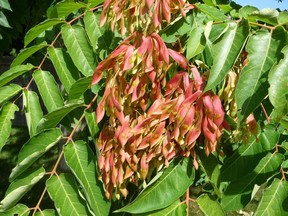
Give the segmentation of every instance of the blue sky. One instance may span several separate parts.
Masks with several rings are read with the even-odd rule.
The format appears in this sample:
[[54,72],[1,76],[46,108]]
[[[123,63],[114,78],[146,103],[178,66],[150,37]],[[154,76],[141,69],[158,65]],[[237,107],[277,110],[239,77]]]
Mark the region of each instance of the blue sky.
[[247,5],[251,5],[257,7],[259,9],[270,8],[274,9],[276,8],[280,8],[281,10],[288,9],[288,0],[283,0],[282,3],[281,3],[276,0],[232,0],[235,2],[243,6]]

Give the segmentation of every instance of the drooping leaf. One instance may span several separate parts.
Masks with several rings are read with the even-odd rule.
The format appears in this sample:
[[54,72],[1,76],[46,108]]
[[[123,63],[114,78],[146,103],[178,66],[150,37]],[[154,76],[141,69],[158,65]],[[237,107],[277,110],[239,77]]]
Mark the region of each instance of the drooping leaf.
[[41,168],[27,170],[20,176],[10,184],[7,190],[4,198],[0,203],[0,210],[6,210],[12,207],[29,191],[30,191],[33,186],[43,177],[45,173],[45,169],[43,167],[39,167]]
[[54,202],[57,212],[61,215],[80,215],[84,216],[91,215],[86,205],[85,201],[81,198],[79,194],[77,185],[73,175],[69,174],[62,173],[62,174],[54,176],[47,180],[46,184],[47,188],[47,190],[51,198]]
[[259,23],[259,21],[273,25],[277,25],[277,19],[279,15],[279,12],[275,9],[265,8],[265,9],[253,11],[249,16],[249,18],[256,19]]
[[19,93],[22,89],[22,87],[16,84],[9,84],[11,85],[4,86],[0,88],[0,105],[12,98]]
[[98,46],[98,39],[102,36],[104,32],[103,29],[100,28],[100,14],[92,13],[94,12],[87,11],[84,17],[85,29],[89,39],[94,50],[96,50]]
[[42,108],[41,107],[37,93],[36,93],[32,91],[28,91],[26,88],[24,91],[23,98],[23,102],[26,120],[30,137],[34,136],[36,133],[37,126],[39,122],[43,116]]
[[67,1],[62,1],[60,2],[59,2],[54,6],[50,8],[49,9],[47,14],[49,19],[54,18],[65,18],[70,14],[75,11],[85,7],[87,6],[85,4],[81,2]]
[[49,47],[48,49],[48,53],[51,60],[55,68],[57,74],[66,91],[69,92],[69,91],[71,87],[79,77],[78,70],[73,63],[70,57],[63,49],[59,48]]
[[76,178],[81,185],[86,199],[89,204],[95,215],[109,215],[110,206],[110,202],[106,201],[104,197],[104,192],[102,188],[102,184],[99,182],[96,171],[96,164],[95,157],[92,151],[88,145],[83,141],[78,140],[78,141],[72,143],[68,143],[64,148],[64,153],[65,159],[68,165],[71,169]]
[[81,73],[85,76],[92,76],[96,67],[96,59],[94,55],[91,47],[87,40],[87,37],[83,28],[82,26],[76,25],[70,26],[72,25],[63,25],[61,29],[63,39],[66,47],[74,63]]
[[0,3],[0,8],[1,8],[12,11],[12,9],[11,8],[8,0],[1,0]]
[[278,64],[273,67],[269,73],[268,82],[269,80],[270,87],[268,93],[269,91],[269,98],[272,104],[275,108],[282,109],[288,109],[288,90],[287,86],[288,80],[288,74],[287,70],[288,64],[288,46],[285,46],[282,51],[284,55],[284,57]]
[[[184,158],[183,160],[174,160],[158,179],[151,185],[144,189],[142,193],[129,204],[122,208],[115,212],[143,213],[156,210],[167,207],[176,201],[186,190],[193,182],[194,178],[194,172],[193,163],[192,159],[188,158]],[[165,199],[162,199],[164,195]]]
[[221,168],[221,181],[234,181],[240,178],[246,174],[251,172],[257,165],[259,161],[266,153],[274,148],[278,142],[279,138],[279,133],[274,130],[276,129],[268,127],[259,136],[259,141],[253,137],[249,140],[251,140],[249,144],[242,144],[234,153],[231,157],[226,160]]
[[227,31],[223,35],[213,46],[213,54],[214,52],[213,60],[213,64],[210,72],[208,81],[205,90],[206,91],[210,90],[217,86],[221,82],[223,81],[225,77],[228,72],[232,68],[241,52],[245,44],[247,37],[249,33],[249,27],[247,22],[244,21],[238,24],[234,22],[229,22]]
[[198,3],[195,4],[197,9],[205,14],[213,20],[216,21],[226,21],[227,19],[227,18],[223,12],[223,11],[220,10],[215,7],[204,4]]
[[46,210],[42,210],[40,213],[40,211],[36,212],[35,216],[57,216],[57,215],[54,209],[44,209]]
[[0,210],[0,216],[14,215],[21,216],[28,216],[30,212],[29,208],[26,205],[22,204],[18,204],[16,205],[10,209],[6,211],[2,212]]
[[285,41],[286,36],[285,32],[281,29],[277,28],[277,29],[273,31],[273,34],[265,30],[257,30],[249,39],[248,43],[246,47],[248,54],[248,63],[243,69],[240,74],[239,80],[237,85],[235,94],[237,106],[240,110],[237,114],[239,124],[252,112],[257,108],[268,92],[268,72],[277,59],[282,48]]
[[282,162],[283,155],[276,153],[273,154],[269,152],[266,156],[259,161],[259,163],[251,173],[242,177],[237,180],[230,183],[225,191],[221,201],[222,201],[222,206],[224,210],[238,210],[242,208],[250,201],[253,188],[255,184],[261,185],[262,184],[279,170],[279,168]]
[[86,109],[84,113],[85,115],[85,119],[89,129],[89,131],[92,137],[94,138],[94,137],[99,131],[100,130],[96,122],[97,122],[96,119],[96,113],[92,111],[87,110]]
[[41,133],[31,138],[28,142],[24,144],[20,151],[18,155],[18,159],[17,164],[13,169],[9,177],[10,181],[11,181],[18,177],[21,173],[26,172],[27,168],[28,168],[38,159],[45,153],[51,149],[62,137],[62,133],[60,129],[56,128],[54,129],[48,130]]
[[15,59],[12,61],[14,62],[12,62],[10,67],[13,67],[21,64],[28,58],[36,52],[45,47],[47,47],[47,42],[45,41],[37,45],[32,46],[28,48],[22,49]]
[[200,196],[196,199],[196,201],[199,206],[201,210],[205,215],[206,216],[224,216],[225,214],[220,204],[217,200],[214,199],[210,196],[206,194],[204,194]]
[[33,73],[33,77],[35,81],[45,106],[47,109],[49,113],[55,110],[60,107],[62,107],[64,103],[58,87],[56,82],[54,78],[51,74],[51,73],[47,71],[38,70]]
[[264,191],[263,196],[254,215],[257,216],[261,216],[280,215],[288,215],[287,203],[288,193],[288,182],[286,181],[282,181],[276,178],[275,178],[271,185]]
[[5,144],[10,135],[11,129],[11,120],[14,119],[14,113],[19,110],[17,106],[15,104],[8,102],[10,103],[4,104],[0,112],[0,153],[1,151],[1,150]]
[[30,29],[26,34],[24,40],[24,45],[25,47],[36,38],[46,30],[49,29],[49,28],[61,23],[65,23],[65,20],[63,19],[53,18],[55,19],[48,19],[37,25]]
[[73,110],[84,105],[82,104],[84,103],[80,102],[78,103],[73,103],[67,104],[63,106],[44,116],[40,121],[37,127],[37,132],[39,132],[45,129],[48,129],[56,127],[58,123],[60,123],[63,118]]
[[68,95],[69,100],[79,99],[84,93],[86,90],[90,88],[91,84],[92,78],[91,76],[87,77],[84,77],[77,80],[71,87],[69,93],[69,97]]
[[5,15],[1,10],[0,12],[0,26],[2,26],[8,28],[12,28],[9,24],[9,23],[6,16]]
[[16,66],[12,68],[11,68],[0,75],[0,87],[1,87],[9,82],[15,78],[31,70],[34,66],[31,64],[25,64],[27,65],[22,65]]

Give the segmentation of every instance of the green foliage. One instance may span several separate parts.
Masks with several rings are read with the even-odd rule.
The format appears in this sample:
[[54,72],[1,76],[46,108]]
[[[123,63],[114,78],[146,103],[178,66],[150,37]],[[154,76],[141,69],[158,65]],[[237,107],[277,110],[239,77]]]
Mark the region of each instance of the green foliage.
[[[107,20],[111,25],[100,25],[103,0],[65,1],[52,3],[47,11],[47,19],[32,27],[23,38],[25,48],[20,51],[8,70],[0,74],[0,153],[0,159],[8,149],[17,149],[17,160],[9,174],[5,196],[1,198],[0,215],[172,215],[179,216],[193,213],[191,202],[205,215],[225,215],[229,211],[253,211],[257,215],[288,215],[288,195],[287,175],[288,171],[288,77],[288,33],[287,12],[267,9],[261,10],[251,6],[240,7],[233,2],[208,0],[195,3],[185,17],[181,12],[173,14],[170,22],[163,21],[160,29],[143,27],[159,18],[155,17],[145,23],[138,19],[136,23],[121,23],[121,14],[110,13]],[[164,107],[157,108],[155,86],[166,85],[180,70],[185,70],[185,60],[197,67],[203,80],[190,71],[189,75],[194,82],[192,88],[203,83],[203,95],[200,90],[190,97],[188,89],[183,97],[192,98],[199,93],[200,97],[214,94],[219,96],[225,115],[225,125],[217,131],[209,118],[210,127],[200,128],[201,134],[191,148],[190,154],[185,153],[187,139],[182,143],[177,143],[177,158],[168,157],[175,149],[164,146],[165,139],[155,125],[159,122],[173,122],[162,130],[164,135],[182,115],[186,117],[195,111],[192,106],[183,114],[187,104],[179,105],[183,110],[167,117],[165,111],[170,109],[171,104],[167,102]],[[142,62],[137,49],[131,50],[131,39],[138,41],[130,31],[142,29],[141,38],[155,32],[159,34],[169,49],[166,57],[163,46],[147,58],[147,62]],[[17,145],[12,145],[14,121],[25,117],[24,125],[30,140],[19,140]],[[133,89],[128,89],[128,81],[157,55],[162,55],[158,66],[146,68],[144,79],[133,79]],[[0,25],[5,28],[11,25],[2,11],[12,13],[9,1],[0,1]],[[166,94],[169,87],[175,95],[183,94],[177,87],[188,84],[190,78],[183,76],[174,89],[173,83],[160,90],[158,94]],[[207,149],[207,141],[202,131],[222,134],[215,141],[216,150]],[[255,209],[249,210],[245,208],[252,198],[257,184],[263,191]],[[116,196],[109,200],[108,185],[116,179],[125,183],[127,188],[112,186]],[[144,148],[143,145],[160,147],[154,152],[137,154],[135,149]],[[99,156],[126,145],[118,155],[111,155],[103,162]],[[116,170],[115,163],[125,164],[128,160],[135,162],[135,167],[127,166],[126,170]],[[132,135],[123,129],[131,118],[135,118]],[[151,108],[157,111],[144,121],[139,116]],[[185,129],[193,131],[194,126],[184,124],[184,120],[178,124],[180,133]],[[120,86],[115,91],[114,84],[109,79],[125,72],[124,79],[112,80]],[[153,46],[145,46],[142,50],[156,49],[159,38],[153,37]],[[25,202],[29,192],[36,198],[36,204]],[[204,110],[209,101],[192,101]],[[150,75],[150,71],[165,69],[165,75]],[[127,146],[128,139],[140,139],[136,146]],[[124,42],[125,55],[115,52]],[[144,101],[146,108],[135,106],[137,100]],[[103,133],[104,127],[114,129],[116,133]],[[167,82],[152,83],[160,77],[166,77]],[[110,176],[104,179],[100,163]],[[124,27],[127,31],[121,35],[117,28]],[[156,160],[151,160],[153,154],[162,155]],[[117,115],[117,121],[111,121],[110,115]],[[163,69],[164,62],[169,61],[169,66]],[[121,61],[125,61],[126,72],[122,67]],[[137,70],[130,68],[130,64],[137,65]],[[123,102],[125,109],[118,105],[118,101]],[[33,189],[34,185],[40,187],[40,192]],[[100,103],[112,95],[106,104]],[[109,137],[109,142],[103,143],[103,138]],[[150,171],[143,177],[147,165]],[[141,126],[150,121],[149,128]],[[131,170],[136,173],[134,177],[129,176]],[[103,119],[99,120],[102,111],[105,111]],[[153,95],[149,98],[144,97],[145,93]],[[117,72],[112,74],[107,72],[112,69]],[[120,18],[115,25],[113,18]],[[169,19],[167,14],[160,19]],[[207,109],[202,114],[213,112]],[[193,114],[195,121],[200,117]],[[213,115],[215,121],[220,117]],[[156,121],[154,116],[161,116]],[[164,165],[160,163],[167,158]],[[200,192],[192,193],[199,188]],[[170,58],[175,60],[172,65]]]

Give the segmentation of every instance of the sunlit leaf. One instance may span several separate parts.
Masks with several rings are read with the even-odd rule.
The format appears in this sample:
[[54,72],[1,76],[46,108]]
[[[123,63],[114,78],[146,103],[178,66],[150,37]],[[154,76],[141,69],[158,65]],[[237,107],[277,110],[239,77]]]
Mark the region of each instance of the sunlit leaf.
[[0,75],[0,87],[1,87],[9,82],[15,78],[31,70],[34,66],[31,64],[25,64],[27,65],[22,65],[16,66],[12,68],[11,68]]
[[11,181],[18,177],[21,173],[26,172],[27,168],[28,168],[45,153],[50,150],[53,146],[55,146],[62,137],[62,133],[60,129],[55,128],[47,131],[45,131],[31,138],[28,142],[24,144],[20,151],[18,155],[18,159],[16,167],[14,167],[11,173],[9,178],[10,180]]
[[90,7],[94,7],[104,2],[104,0],[88,0],[88,4]]
[[[144,189],[144,191],[128,205],[116,211],[117,212],[142,213],[156,210],[167,207],[176,201],[179,197],[183,195],[187,188],[193,183],[194,177],[194,172],[193,163],[192,159],[188,158],[184,158],[183,160],[174,160],[158,179],[151,185]],[[165,199],[162,198],[165,197]]]
[[287,24],[288,22],[288,11],[281,11],[279,14],[278,19],[278,23],[281,25]]
[[91,47],[87,40],[87,37],[83,28],[82,26],[76,25],[70,26],[72,25],[63,25],[61,29],[62,34],[64,42],[71,57],[74,63],[81,73],[85,76],[90,76],[93,74],[96,67],[96,59],[93,52]]
[[48,19],[37,25],[30,29],[26,34],[24,40],[24,45],[25,47],[36,38],[46,30],[49,29],[49,28],[61,23],[65,23],[65,20],[63,19],[58,19],[54,18],[56,19]]
[[268,73],[272,66],[276,62],[283,45],[285,36],[285,32],[281,29],[277,28],[277,29],[273,31],[273,34],[265,30],[258,30],[249,38],[248,43],[246,47],[248,54],[248,63],[243,69],[240,74],[239,80],[237,85],[235,94],[237,106],[240,111],[236,114],[238,114],[238,122],[239,124],[252,112],[258,107],[261,102],[266,96],[268,92]]
[[96,215],[102,215],[104,216],[109,214],[110,207],[110,203],[104,198],[104,192],[102,188],[102,184],[99,182],[96,171],[96,164],[95,157],[93,153],[88,144],[83,141],[79,140],[73,143],[68,143],[64,148],[64,154],[66,162],[81,185],[83,189],[85,197],[91,208]]
[[0,8],[1,8],[12,11],[12,9],[11,8],[8,0],[1,0],[0,3]]
[[85,115],[85,119],[89,129],[89,131],[92,137],[94,138],[94,137],[99,131],[100,130],[96,122],[97,122],[96,119],[96,112],[90,111],[86,110],[84,113]]
[[271,154],[273,153],[268,153],[265,157],[260,160],[258,164],[253,171],[242,177],[237,180],[230,183],[225,191],[221,201],[222,202],[222,206],[224,210],[238,210],[242,208],[250,201],[253,188],[255,184],[261,185],[270,177],[278,171],[280,166],[282,162],[283,155],[277,153]]
[[282,215],[288,215],[288,210],[287,204],[285,207],[285,203],[287,203],[288,193],[288,183],[287,181],[283,181],[276,178],[275,178],[271,185],[264,191],[263,196],[254,215],[257,216],[261,216]]
[[83,104],[82,102],[78,102],[80,103],[75,103],[67,104],[63,106],[44,116],[40,121],[38,126],[37,127],[37,132],[39,132],[45,129],[53,128],[55,127],[60,123],[63,118],[73,110],[84,105]]
[[14,119],[14,113],[19,110],[17,106],[15,104],[8,102],[10,103],[4,104],[0,111],[0,153],[1,151],[1,150],[5,144],[10,135],[11,129],[11,120]]
[[68,95],[69,100],[78,99],[82,96],[87,89],[90,88],[91,84],[92,78],[91,76],[87,77],[86,77],[78,79],[71,87],[69,93],[69,97]]
[[15,59],[12,61],[14,62],[12,62],[10,67],[13,67],[21,64],[28,58],[36,52],[45,47],[47,47],[47,42],[45,41],[37,45],[32,46],[28,48],[22,49]]
[[34,136],[36,133],[37,126],[43,115],[42,109],[40,104],[38,96],[35,92],[26,90],[25,88],[23,96],[23,102],[26,120],[30,137]]
[[0,13],[0,26],[2,26],[8,28],[12,28],[9,23],[6,16],[5,15],[1,10]]
[[28,216],[30,212],[29,208],[26,205],[22,204],[18,204],[16,205],[10,209],[6,211],[2,212],[0,210],[0,216],[15,215],[20,216]]
[[196,199],[196,201],[199,206],[201,210],[205,215],[206,216],[225,216],[225,214],[220,204],[217,200],[214,199],[210,196],[206,194],[204,194],[200,196]]
[[38,70],[33,73],[33,77],[39,90],[42,99],[49,113],[60,107],[62,107],[64,102],[56,82],[54,78],[51,74],[51,73],[47,71]]
[[75,11],[81,8],[86,7],[86,5],[85,4],[81,2],[67,1],[61,1],[56,4],[53,7],[49,8],[48,13],[48,18],[65,18],[70,14]]
[[40,211],[36,212],[35,216],[57,216],[58,214],[57,215],[54,209],[44,209],[46,210],[42,210],[40,213]]
[[277,25],[277,19],[279,15],[279,12],[275,9],[266,8],[259,11],[257,10],[253,12],[249,15],[249,19],[250,18],[256,19],[259,23],[259,21],[274,25]]
[[213,60],[213,64],[210,72],[208,81],[206,86],[205,91],[212,89],[218,85],[219,83],[223,81],[225,77],[228,72],[233,66],[245,44],[245,42],[249,33],[249,28],[247,22],[242,22],[238,24],[233,22],[230,22],[227,30],[220,39],[219,38],[213,46],[213,54],[214,52]]
[[6,210],[13,206],[29,191],[30,191],[33,186],[40,180],[41,180],[45,173],[45,169],[41,167],[40,168],[28,170],[11,183],[8,188],[5,195],[4,199],[0,202],[0,210]]
[[64,50],[59,48],[49,47],[48,49],[48,53],[51,60],[55,68],[57,74],[66,91],[69,92],[70,88],[75,82],[79,77],[78,70],[73,63],[69,55]]
[[16,84],[9,84],[11,85],[4,86],[0,88],[0,105],[7,101],[8,100],[12,98],[19,93],[22,89],[22,87]]
[[84,216],[91,215],[86,205],[85,201],[81,198],[79,194],[77,185],[73,175],[69,174],[65,174],[63,173],[59,175],[53,176],[49,179],[48,179],[46,183],[48,192],[51,198],[54,202],[57,212],[61,215],[80,215]]
[[223,11],[220,10],[215,7],[204,4],[197,3],[195,4],[197,8],[197,9],[205,14],[213,20],[216,21],[223,21],[227,20],[227,18],[223,12]]

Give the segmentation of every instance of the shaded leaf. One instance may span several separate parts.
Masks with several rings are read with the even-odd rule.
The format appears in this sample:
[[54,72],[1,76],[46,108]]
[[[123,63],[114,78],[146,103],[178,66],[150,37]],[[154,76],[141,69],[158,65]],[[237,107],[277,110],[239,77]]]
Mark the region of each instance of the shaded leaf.
[[86,77],[78,79],[71,87],[69,93],[68,97],[70,101],[71,100],[78,99],[83,95],[85,91],[91,87],[91,85],[92,77],[90,76],[88,77]]
[[69,25],[63,25],[61,29],[63,39],[68,51],[74,63],[81,73],[85,76],[92,76],[96,67],[96,59],[93,52],[91,47],[87,40],[87,38],[84,30],[82,26],[76,25],[71,26]]
[[63,19],[59,19],[53,18],[55,19],[48,19],[37,25],[30,29],[26,34],[24,40],[24,45],[25,47],[36,38],[46,30],[49,29],[49,28],[61,23],[65,23],[65,20]]
[[33,77],[35,81],[45,106],[47,109],[49,113],[60,107],[62,107],[64,102],[56,82],[54,78],[49,71],[44,71],[38,70],[33,73]]
[[81,8],[86,7],[86,5],[85,4],[81,2],[67,1],[61,1],[56,4],[53,7],[49,8],[47,15],[48,15],[48,18],[65,18],[70,14],[75,11],[80,9]]
[[86,109],[84,113],[85,115],[85,119],[88,126],[89,131],[93,139],[96,135],[100,130],[96,122],[97,122],[96,119],[96,112],[87,110]]
[[54,209],[46,209],[40,212],[38,212],[40,211],[36,212],[35,216],[56,216],[57,215]]
[[37,127],[37,131],[39,132],[45,129],[53,128],[57,126],[65,116],[71,112],[72,110],[85,105],[81,102],[77,103],[75,103],[67,104],[63,106],[44,116],[40,121],[38,126]]
[[23,98],[23,102],[26,120],[30,137],[34,136],[36,133],[37,126],[39,122],[43,116],[42,108],[41,107],[38,96],[35,92],[26,90],[25,88]]
[[22,87],[16,84],[9,84],[11,85],[4,86],[0,88],[0,105],[7,101],[8,100],[12,98],[19,93],[22,89]]
[[210,196],[206,194],[204,194],[200,196],[196,199],[196,201],[199,206],[201,210],[205,215],[206,216],[224,216],[225,214],[219,202],[218,202]]
[[210,72],[208,81],[206,86],[205,91],[211,90],[224,80],[225,77],[228,72],[232,68],[241,52],[245,44],[247,37],[249,33],[249,28],[248,23],[244,21],[238,24],[233,22],[228,23],[228,28],[219,40],[217,40],[212,49],[214,54],[213,59],[213,64]]
[[12,9],[11,8],[8,0],[1,0],[0,3],[0,8],[1,8],[12,11]]
[[18,155],[17,165],[14,167],[9,177],[9,180],[12,181],[20,175],[21,173],[26,172],[27,168],[28,168],[45,153],[50,150],[53,146],[55,146],[62,137],[62,133],[60,129],[56,128],[46,131],[45,131],[31,138],[28,142],[23,145]]
[[21,64],[28,58],[36,52],[45,47],[47,47],[47,42],[45,41],[40,44],[32,46],[28,48],[22,49],[15,59],[12,61],[14,62],[12,62],[10,67],[13,67]]
[[288,182],[286,181],[282,181],[276,178],[275,178],[272,183],[264,192],[262,198],[254,215],[256,216],[260,216],[283,215],[288,215],[287,204],[285,209],[284,210],[285,202],[287,202],[288,194]]
[[268,73],[272,66],[277,60],[279,53],[282,48],[285,41],[286,35],[282,29],[277,28],[273,33],[271,38],[270,32],[263,30],[258,30],[249,38],[248,43],[246,47],[248,54],[248,63],[243,69],[240,74],[239,80],[236,89],[235,95],[237,106],[241,111],[237,113],[239,124],[251,113],[256,109],[268,93]]
[[19,110],[17,106],[15,104],[8,102],[10,103],[4,104],[0,112],[0,153],[2,149],[10,135],[11,129],[11,120],[14,119],[14,113]]
[[272,126],[271,128],[267,127],[264,131],[259,137],[259,141],[256,140],[255,137],[252,137],[249,144],[242,144],[234,153],[231,157],[226,160],[221,168],[221,181],[234,181],[244,176],[252,171],[258,163],[259,161],[266,153],[274,148],[278,142],[279,138],[279,134]]
[[2,212],[0,210],[0,216],[14,215],[21,216],[28,216],[30,212],[29,208],[26,205],[22,204],[18,204],[16,205],[10,209],[6,211]]
[[9,24],[9,23],[5,15],[1,10],[0,13],[0,26],[2,26],[8,28],[12,28]]
[[91,208],[96,215],[109,215],[110,206],[110,202],[106,201],[104,197],[104,192],[102,188],[102,184],[99,182],[96,171],[96,164],[95,157],[92,151],[88,145],[83,141],[79,140],[73,143],[68,143],[64,148],[64,153],[65,159],[68,165],[71,169],[76,178],[82,186],[85,197]]
[[62,174],[54,176],[47,180],[46,184],[47,188],[47,190],[51,198],[54,202],[57,212],[61,215],[82,215],[84,216],[91,215],[86,205],[85,206],[85,201],[81,198],[78,192],[78,188],[75,180],[73,175],[69,174],[66,174],[62,173]]
[[78,70],[73,63],[69,55],[64,50],[59,48],[49,47],[48,49],[48,53],[51,60],[55,68],[57,74],[66,91],[69,92],[69,91],[71,87],[76,81],[79,77]]
[[40,180],[41,180],[45,173],[45,169],[43,167],[39,167],[41,168],[26,170],[27,171],[20,176],[10,184],[6,192],[4,199],[1,201],[0,206],[0,210],[6,210],[12,207],[29,191],[30,191],[33,186]]
[[[122,208],[115,212],[143,213],[156,210],[167,207],[176,201],[186,190],[193,182],[194,178],[194,170],[193,163],[192,159],[188,158],[184,158],[183,160],[174,160],[158,179],[151,185],[144,189],[142,193],[129,204]],[[165,199],[162,198],[165,197]]]
[[31,64],[28,64],[24,65],[19,65],[12,68],[11,68],[0,75],[0,87],[1,87],[9,82],[15,78],[31,70],[34,66]]
[[281,164],[283,155],[276,153],[272,154],[268,153],[265,157],[260,160],[259,163],[251,173],[242,177],[237,180],[230,183],[224,193],[222,200],[222,206],[224,210],[238,210],[242,208],[250,201],[253,188],[255,184],[261,185],[268,179],[278,171]]

